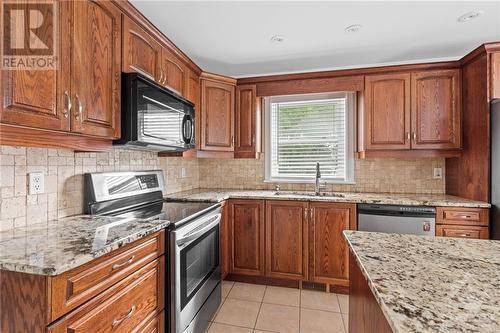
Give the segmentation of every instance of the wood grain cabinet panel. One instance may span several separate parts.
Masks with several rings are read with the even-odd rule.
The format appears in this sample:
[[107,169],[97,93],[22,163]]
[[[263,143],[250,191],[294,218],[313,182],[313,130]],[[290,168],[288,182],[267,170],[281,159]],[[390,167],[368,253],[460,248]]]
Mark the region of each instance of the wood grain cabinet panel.
[[[58,9],[59,29],[56,33],[58,46],[57,63],[58,67],[53,70],[15,70],[11,71],[1,70],[2,102],[0,106],[0,121],[4,123],[37,128],[68,131],[70,127],[69,108],[69,102],[71,91],[70,73],[71,31],[67,28],[70,24],[70,3],[60,1]],[[51,33],[53,31],[42,31],[38,29],[36,34]],[[27,6],[25,3],[18,6]]]
[[451,70],[427,71],[412,73],[411,79],[412,95],[412,149],[455,149],[461,147],[461,112],[460,69]]
[[120,135],[121,61],[121,12],[112,2],[87,0],[73,2],[73,33],[72,84],[74,108],[72,114],[71,125],[72,131],[97,136],[116,138]]
[[234,104],[235,86],[224,82],[218,82],[211,80],[206,80],[202,78],[201,83],[201,113],[202,117],[201,122],[201,150],[228,151],[234,151]]
[[476,208],[454,207],[437,207],[436,212],[436,224],[447,224],[481,226],[489,226],[489,209],[485,208]]
[[490,93],[489,100],[498,99],[500,98],[500,50],[490,54]]
[[230,253],[230,273],[255,276],[264,276],[264,213],[265,205],[263,200],[230,200],[229,204],[230,214],[230,242],[231,246]]
[[366,76],[365,81],[364,112],[364,149],[368,150],[377,149],[410,149],[410,143],[409,133],[410,129],[410,73],[404,73],[402,74],[374,75]]
[[146,324],[160,313],[163,308],[163,295],[164,289],[160,286],[164,285],[164,255],[158,259],[138,270],[106,291],[61,319],[48,328],[48,333],[121,332],[132,332]]
[[308,265],[308,247],[307,202],[268,200],[266,203],[266,228],[265,235],[266,251],[266,276],[276,278],[281,278],[299,280],[307,279]]
[[52,301],[51,316],[53,320],[79,306],[117,282],[145,265],[164,253],[164,232],[160,232],[134,243],[133,246],[128,246],[95,260],[88,264],[79,267],[54,277],[51,282],[51,297]]
[[446,225],[436,225],[436,236],[453,237],[459,238],[482,239],[489,239],[489,231],[488,227],[468,225]]
[[229,274],[230,270],[230,246],[229,223],[230,223],[229,218],[229,206],[227,201],[222,202],[221,211],[220,236],[220,250],[221,272],[222,280]]
[[257,153],[260,153],[261,120],[260,107],[260,98],[256,98],[256,85],[237,85],[236,90],[235,127],[235,157],[250,158],[255,158]]
[[349,250],[346,242],[342,234],[343,230],[356,230],[356,204],[350,204],[311,202],[312,218],[310,222],[310,278],[313,282],[334,284],[344,286],[349,286]]
[[136,333],[163,333],[165,328],[165,314],[163,310],[162,312],[155,317]]
[[161,52],[161,73],[160,75],[161,79],[160,83],[170,89],[175,90],[179,95],[184,95],[185,84],[186,76],[186,69],[182,62],[173,55],[170,51],[165,48],[163,48]]
[[138,72],[149,77],[150,79],[160,81],[160,75],[159,75],[161,59],[161,45],[147,32],[128,16],[124,15],[123,20],[122,42],[123,46],[122,61],[122,70],[125,72]]

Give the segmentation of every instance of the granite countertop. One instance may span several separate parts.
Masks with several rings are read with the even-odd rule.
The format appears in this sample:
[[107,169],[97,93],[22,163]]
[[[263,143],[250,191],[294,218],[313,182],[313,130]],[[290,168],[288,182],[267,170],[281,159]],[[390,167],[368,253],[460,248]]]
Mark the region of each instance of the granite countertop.
[[388,322],[395,333],[404,332],[500,332],[500,241],[481,240],[374,233],[354,231],[344,231],[344,235],[356,260]]
[[4,270],[51,276],[57,275],[74,268],[141,238],[167,227],[170,222],[163,220],[149,220],[143,219],[79,215],[14,229],[0,232],[0,269]]
[[268,190],[243,190],[221,189],[198,189],[174,193],[164,197],[169,200],[190,201],[217,202],[231,198],[240,199],[258,199],[307,200],[337,202],[365,203],[380,204],[406,205],[439,206],[481,208],[489,208],[490,204],[483,202],[470,200],[454,196],[448,195],[418,194],[398,194],[376,193],[335,192],[343,197],[333,196],[310,196],[311,192],[291,191],[281,191],[277,196],[276,191]]

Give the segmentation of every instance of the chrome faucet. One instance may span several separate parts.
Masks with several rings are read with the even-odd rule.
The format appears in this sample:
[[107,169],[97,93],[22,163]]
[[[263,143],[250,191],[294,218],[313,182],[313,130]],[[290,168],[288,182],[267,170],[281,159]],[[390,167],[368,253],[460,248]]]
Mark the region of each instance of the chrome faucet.
[[321,174],[320,169],[320,163],[318,162],[316,162],[316,168],[315,185],[315,194],[319,196],[321,188],[320,183]]

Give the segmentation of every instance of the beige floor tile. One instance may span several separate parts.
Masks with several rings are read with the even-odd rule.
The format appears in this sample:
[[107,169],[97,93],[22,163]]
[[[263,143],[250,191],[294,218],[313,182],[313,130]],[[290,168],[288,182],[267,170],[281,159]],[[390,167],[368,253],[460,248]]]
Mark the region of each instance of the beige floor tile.
[[216,316],[214,322],[219,323],[250,328],[254,328],[255,324],[259,311],[261,303],[228,298],[226,300]]
[[346,314],[342,314],[342,317],[346,333],[347,332],[349,332],[348,325],[348,315]]
[[293,306],[299,306],[300,298],[300,289],[286,288],[280,287],[268,286],[265,292],[263,302],[266,303],[286,305]]
[[344,333],[344,327],[342,319],[342,315],[338,313],[317,310],[305,309],[301,309],[300,326],[300,333]]
[[221,290],[222,288],[222,298],[226,298],[228,295],[234,284],[234,282],[232,281],[222,281]]
[[347,295],[341,294],[337,294],[337,295],[339,302],[341,313],[345,314],[348,313],[349,307],[349,296]]
[[340,308],[336,294],[317,291],[303,290],[301,292],[301,308],[314,309],[328,311],[336,312],[340,312]]
[[223,324],[215,323],[213,323],[207,333],[252,333],[253,331],[252,329]]
[[266,286],[262,285],[248,284],[246,283],[242,283],[236,282],[229,293],[228,298],[245,300],[252,301],[256,301],[261,302],[263,298]]
[[257,329],[275,332],[286,333],[299,333],[299,308],[281,305],[262,303],[261,307],[255,328]]

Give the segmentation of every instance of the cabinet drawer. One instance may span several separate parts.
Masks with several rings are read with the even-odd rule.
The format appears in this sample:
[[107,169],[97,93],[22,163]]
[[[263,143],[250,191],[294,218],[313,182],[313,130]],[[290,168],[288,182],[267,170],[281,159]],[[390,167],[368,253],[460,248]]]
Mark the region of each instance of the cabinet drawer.
[[[155,323],[150,323],[160,312],[163,308],[164,260],[164,256],[161,257],[148,264],[71,313],[64,317],[49,328],[48,333],[82,333],[86,332],[99,333],[111,332],[115,333],[122,332],[154,332]],[[150,324],[153,328],[149,331],[144,331]]]
[[471,226],[449,225],[436,225],[436,236],[453,237],[463,238],[478,239],[488,239],[489,237],[488,227],[478,226]]
[[51,296],[52,300],[51,319],[54,320],[75,308],[129,275],[161,255],[164,251],[164,231],[161,231],[131,244],[82,266],[57,276],[52,279],[51,284]]
[[473,225],[488,226],[489,218],[489,209],[464,208],[437,207],[437,224]]

